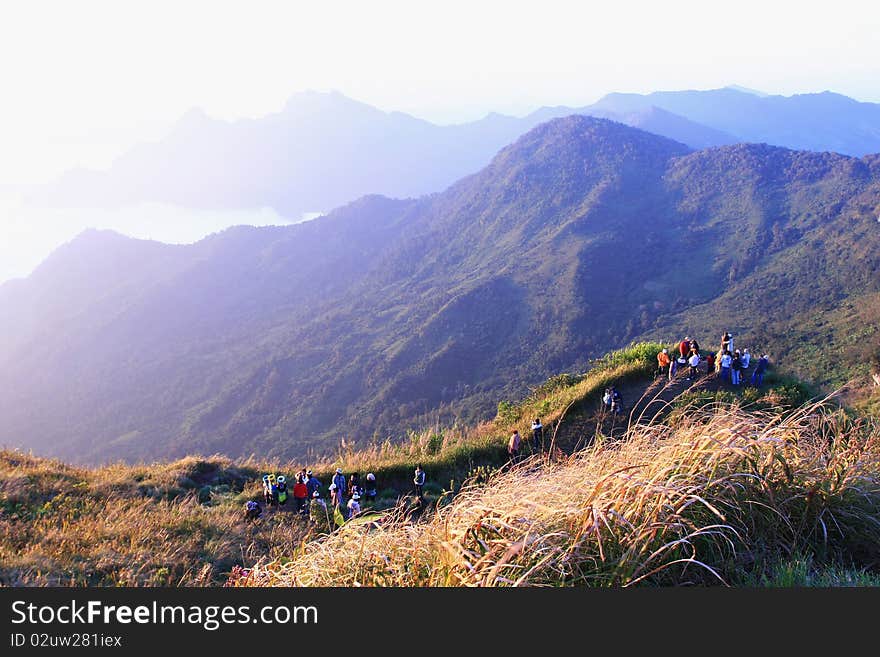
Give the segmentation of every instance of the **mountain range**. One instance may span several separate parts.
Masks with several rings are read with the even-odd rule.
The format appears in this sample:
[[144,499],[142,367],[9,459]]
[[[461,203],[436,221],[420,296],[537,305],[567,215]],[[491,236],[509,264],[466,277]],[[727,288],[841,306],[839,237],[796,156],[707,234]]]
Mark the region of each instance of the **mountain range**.
[[162,141],[140,145],[118,158],[108,171],[74,170],[31,195],[31,202],[61,206],[111,207],[153,202],[208,209],[272,208],[293,221],[307,213],[324,212],[366,195],[376,193],[399,198],[415,197],[443,190],[457,180],[483,168],[499,150],[544,121],[574,114],[608,118],[669,138],[697,149],[743,142],[761,142],[802,150],[831,151],[858,156],[880,151],[880,105],[860,102],[833,93],[769,96],[731,87],[707,91],[660,92],[646,95],[610,94],[589,107],[544,107],[522,118],[494,113],[471,123],[440,126],[400,112],[385,112],[336,93],[303,92],[292,97],[282,111],[261,118],[222,122],[196,109],[185,115]]
[[712,341],[724,328],[735,332],[740,345],[770,350],[774,361],[826,385],[850,374],[848,368],[872,341],[879,311],[880,157],[797,151],[762,144],[740,144],[700,149],[610,120],[575,115],[543,122],[500,151],[485,168],[432,195],[401,199],[369,195],[309,222],[285,227],[233,228],[189,246],[169,246],[91,230],[54,253],[31,277],[0,285],[0,442],[82,462],[167,458],[197,452],[296,458],[347,443],[401,438],[409,426],[488,418],[502,398],[517,398],[552,374],[586,369],[590,359],[645,335],[678,338],[686,332]]

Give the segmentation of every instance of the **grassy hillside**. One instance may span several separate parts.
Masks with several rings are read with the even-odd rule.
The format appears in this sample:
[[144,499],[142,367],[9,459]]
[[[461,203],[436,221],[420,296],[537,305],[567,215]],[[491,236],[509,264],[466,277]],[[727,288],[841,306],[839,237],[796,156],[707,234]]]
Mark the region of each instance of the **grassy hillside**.
[[[821,464],[809,459],[831,457],[821,452],[800,453],[791,440],[773,453],[779,435],[798,436],[809,427],[809,450],[818,449],[814,432],[844,431],[853,449],[834,452],[835,473],[872,482],[876,444],[866,424],[847,424],[837,416],[815,423],[816,412],[803,412],[781,423],[778,414],[788,383],[771,384],[761,395],[709,391],[680,395],[663,422],[610,439],[609,422],[598,409],[601,391],[610,384],[635,390],[648,386],[659,344],[646,343],[615,352],[596,362],[588,374],[554,376],[518,403],[500,402],[496,419],[473,426],[435,427],[412,433],[404,444],[380,443],[361,450],[342,445],[337,456],[310,465],[326,487],[335,468],[377,475],[380,507],[401,520],[366,535],[347,529],[328,538],[287,510],[266,513],[254,524],[241,519],[244,501],[260,497],[259,477],[266,471],[295,473],[300,463],[235,462],[223,457],[189,457],[171,463],[80,468],[11,451],[0,453],[0,583],[15,585],[221,585],[231,576],[236,583],[292,583],[289,563],[297,563],[302,578],[318,567],[330,583],[402,583],[392,572],[376,572],[376,579],[361,579],[365,563],[349,564],[335,553],[360,540],[400,544],[388,563],[406,563],[404,534],[425,545],[425,557],[438,558],[438,528],[449,518],[494,505],[496,514],[516,513],[523,523],[540,510],[542,523],[568,523],[589,496],[586,491],[627,463],[665,463],[669,481],[682,486],[709,472],[696,464],[719,460],[735,484],[733,471],[774,455],[807,469],[820,487]],[[791,543],[791,560],[736,572],[743,581],[787,581],[794,577],[870,577],[855,572],[839,550],[832,560],[813,543]],[[515,427],[526,437],[530,421],[539,415],[545,423],[548,446],[555,434],[561,447],[593,442],[593,448],[570,457],[558,448],[551,462],[536,461],[512,472],[506,462],[506,439]],[[747,426],[768,434],[752,461],[724,451],[712,452],[713,439],[697,453],[688,448],[705,421],[708,435],[741,435]],[[442,511],[418,524],[407,522],[413,465],[420,461],[428,472],[427,499]],[[461,568],[441,560],[435,574],[418,583],[458,582]],[[592,583],[627,583],[622,576],[596,572]],[[337,570],[319,568],[319,553],[341,564]],[[639,481],[659,481],[657,472],[639,474]],[[254,568],[252,575],[241,580],[239,567]],[[849,560],[860,565],[862,556],[853,552]],[[557,583],[574,583],[569,574]],[[650,491],[640,492],[644,503]],[[726,405],[712,415],[719,402]],[[720,483],[710,493],[725,489]]]
[[559,461],[528,463],[469,487],[425,522],[414,524],[396,516],[379,525],[346,527],[324,540],[306,543],[287,560],[262,563],[237,583],[260,586],[538,586],[727,585],[880,584],[877,568],[880,558],[880,433],[874,423],[854,422],[843,413],[808,407],[786,416],[718,407],[693,412],[673,426],[634,427],[621,442],[597,441],[591,448]]

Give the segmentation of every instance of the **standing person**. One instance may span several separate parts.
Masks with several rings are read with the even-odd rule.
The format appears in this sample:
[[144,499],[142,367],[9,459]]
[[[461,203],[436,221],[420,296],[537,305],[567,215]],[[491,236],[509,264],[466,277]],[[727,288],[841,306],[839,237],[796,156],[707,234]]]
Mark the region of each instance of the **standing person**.
[[708,353],[706,358],[707,366],[707,376],[711,376],[715,374],[715,355],[711,353]]
[[264,500],[267,507],[277,505],[277,483],[274,474],[270,473],[263,476],[262,480],[263,482],[263,486]]
[[751,380],[751,384],[757,388],[760,388],[763,383],[764,375],[769,365],[769,356],[764,353],[758,361],[755,370],[752,375]]
[[320,489],[321,484],[319,480],[314,476],[312,470],[308,469],[306,473],[306,482],[308,494],[308,498],[311,500],[314,496],[314,493]]
[[695,349],[692,349],[689,359],[688,363],[690,367],[690,379],[697,379],[699,374],[698,368],[700,361],[700,357],[698,353]]
[[423,488],[426,479],[426,475],[420,464],[418,464],[415,470],[413,482],[415,486],[415,490],[419,500],[423,500]]
[[304,515],[307,513],[308,507],[308,490],[302,474],[297,474],[293,491],[295,503],[295,509],[299,514]]
[[352,519],[361,512],[361,508],[359,502],[360,498],[360,494],[358,492],[354,492],[351,497],[347,505],[348,509],[348,519]]
[[278,475],[276,482],[277,493],[277,497],[279,505],[285,505],[288,498],[288,493],[286,477],[283,475]]
[[361,490],[359,478],[359,473],[352,473],[349,479],[348,490],[348,494],[349,498],[353,496],[355,492],[356,493],[361,494]]
[[695,339],[691,339],[690,343],[691,347],[691,351],[695,351],[699,356],[700,350],[700,348],[698,343],[696,339],[694,338]]
[[687,335],[679,344],[679,354],[681,358],[686,358],[689,353],[691,348],[690,339]]
[[602,400],[603,402],[605,411],[607,412],[611,410],[612,402],[612,397],[611,388],[606,388],[604,392]]
[[614,415],[621,413],[622,408],[621,406],[622,402],[622,397],[620,393],[615,387],[611,387],[612,400],[611,410]]
[[521,442],[520,434],[515,430],[508,440],[508,452],[510,461],[515,464],[518,460],[518,458]]
[[726,331],[722,334],[721,343],[721,352],[729,351],[731,347],[731,341],[732,337],[730,333]]
[[720,377],[722,381],[730,382],[731,373],[732,357],[729,351],[725,351],[721,357],[720,362]]
[[339,506],[341,502],[339,492],[336,483],[331,483],[329,487],[330,495],[331,506],[335,508]]
[[332,480],[332,483],[336,484],[336,488],[339,506],[344,508],[346,500],[347,483],[345,477],[341,468],[337,468],[334,476]]
[[365,503],[374,504],[377,496],[377,487],[376,478],[374,474],[371,472],[366,475],[366,481],[364,489]]
[[744,349],[741,357],[742,361],[742,367],[743,371],[747,370],[750,366],[751,356],[748,349]]
[[677,373],[678,365],[677,358],[673,357],[670,361],[669,370],[669,382],[673,381]]
[[539,417],[535,419],[531,426],[534,444],[535,452],[543,452],[543,426]]
[[671,360],[668,354],[668,350],[664,347],[657,355],[658,367],[655,378],[658,378],[664,375],[668,368],[670,364]]
[[741,355],[738,349],[734,353],[731,365],[731,375],[732,379],[731,381],[733,385],[739,385],[741,380],[742,362]]

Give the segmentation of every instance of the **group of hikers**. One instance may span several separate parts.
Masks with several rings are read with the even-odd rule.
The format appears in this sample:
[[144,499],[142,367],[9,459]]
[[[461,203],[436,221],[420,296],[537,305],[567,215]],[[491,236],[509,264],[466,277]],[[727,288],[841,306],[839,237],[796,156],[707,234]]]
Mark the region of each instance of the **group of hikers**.
[[544,450],[544,428],[540,418],[535,418],[531,426],[531,440],[523,440],[518,430],[514,430],[508,441],[508,454],[511,462],[517,463],[521,457],[521,453],[527,448],[531,454],[540,453]]
[[[337,468],[328,489],[329,505],[321,495],[322,485],[310,469],[303,469],[295,475],[292,491],[294,511],[307,518],[316,525],[330,529],[334,525],[339,526],[363,512],[362,504],[373,506],[377,496],[377,482],[373,472],[368,473],[362,486],[358,473],[352,473],[347,480],[341,468]],[[706,363],[705,375],[717,377],[734,386],[741,385],[744,373],[752,366],[752,358],[748,349],[735,349],[732,333],[726,332],[722,335],[719,351],[703,354],[697,340],[687,336],[674,347],[671,355],[666,347],[658,353],[656,377],[666,376],[671,381],[687,371],[687,380],[694,380],[701,376],[701,363]],[[508,455],[512,463],[518,462],[526,450],[532,455],[544,452],[544,426],[538,417],[531,424],[531,437],[525,440],[516,429],[508,440]],[[262,476],[264,504],[268,507],[284,506],[290,497],[286,476],[270,473]],[[614,385],[605,389],[602,400],[605,410],[614,415],[622,411],[622,395]],[[769,364],[769,356],[765,353],[757,361],[750,379],[751,386],[761,387]],[[426,474],[420,463],[415,469],[413,480],[414,492],[419,504],[423,503]],[[260,517],[263,510],[258,501],[253,500],[246,503],[245,515],[249,520]]]
[[[321,494],[322,484],[310,469],[304,468],[296,474],[292,491],[288,491],[288,484],[285,476],[271,473],[262,476],[263,501],[266,507],[278,507],[286,505],[290,497],[289,492],[293,493],[293,510],[314,524],[324,528],[341,525],[360,514],[363,509],[362,504],[373,506],[377,497],[377,480],[373,472],[368,473],[362,485],[359,473],[352,473],[347,480],[342,469],[337,468],[328,488],[329,506]],[[415,470],[413,480],[415,494],[419,503],[423,503],[426,474],[420,463]],[[245,506],[245,518],[252,520],[262,516],[263,508],[257,500],[249,500]]]
[[605,389],[602,400],[603,404],[605,410],[615,415],[620,413],[622,410],[622,396],[616,386],[611,386]]
[[[687,370],[686,380],[695,380],[701,375],[700,366],[703,361],[706,365],[705,375],[718,378],[734,386],[742,385],[743,375],[752,365],[752,356],[747,348],[742,350],[734,348],[733,334],[726,331],[722,336],[719,350],[714,353],[710,351],[704,356],[696,339],[687,336],[673,348],[673,354],[669,354],[666,348],[657,354],[658,367],[656,373],[656,377],[666,376],[671,381]],[[761,387],[769,364],[769,355],[763,354],[757,361],[749,383],[755,387]]]

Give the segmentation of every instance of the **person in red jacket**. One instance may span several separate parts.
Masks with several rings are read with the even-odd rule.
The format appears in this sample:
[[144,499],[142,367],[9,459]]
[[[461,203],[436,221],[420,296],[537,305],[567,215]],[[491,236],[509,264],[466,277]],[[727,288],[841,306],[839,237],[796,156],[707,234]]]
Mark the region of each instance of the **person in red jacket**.
[[296,482],[293,489],[293,493],[295,502],[295,510],[302,515],[308,514],[308,488],[302,477],[298,474],[296,478]]
[[706,355],[707,371],[707,376],[714,376],[715,372],[715,355],[711,352]]
[[690,337],[686,337],[680,342],[679,346],[680,356],[687,358],[690,353],[691,349]]

